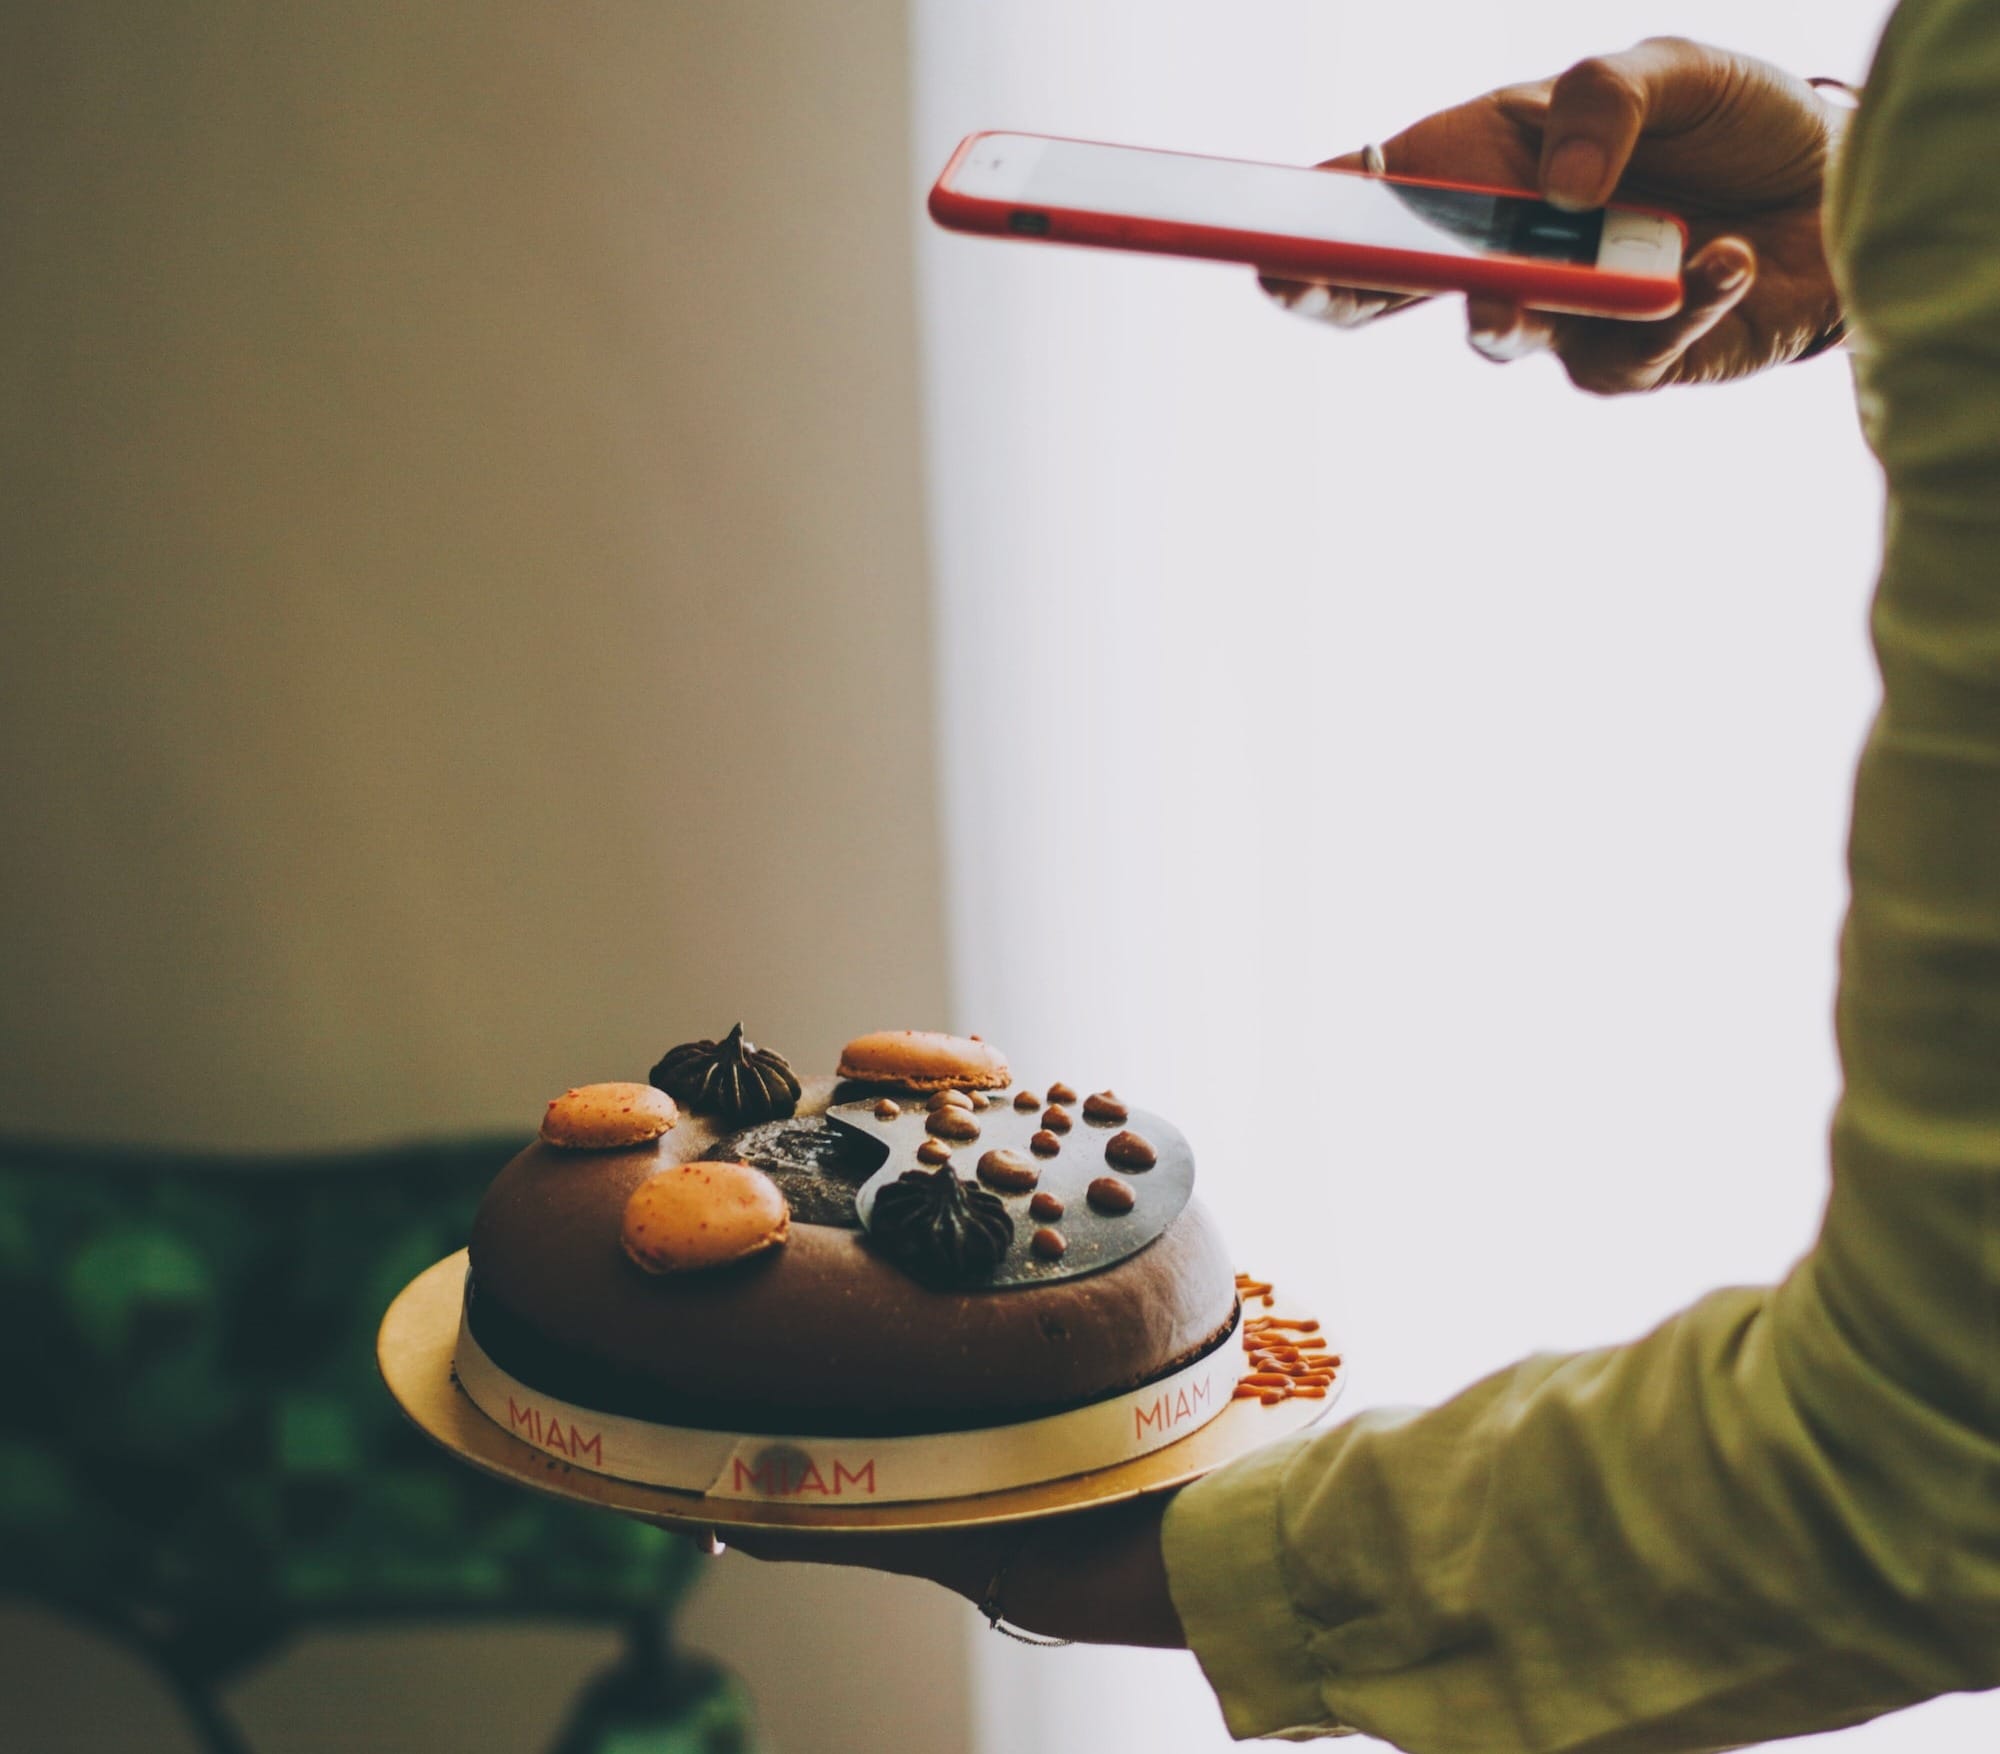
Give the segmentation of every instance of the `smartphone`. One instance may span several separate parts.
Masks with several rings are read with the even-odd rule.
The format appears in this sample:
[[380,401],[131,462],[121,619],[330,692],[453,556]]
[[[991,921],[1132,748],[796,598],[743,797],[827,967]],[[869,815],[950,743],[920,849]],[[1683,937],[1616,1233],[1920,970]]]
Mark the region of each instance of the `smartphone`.
[[1679,310],[1686,226],[1670,213],[1625,206],[1569,214],[1524,191],[1244,161],[1017,133],[981,132],[961,142],[930,192],[929,212],[940,225],[969,232],[1239,262],[1276,276],[1405,293],[1477,292],[1547,311],[1636,319],[1662,318]]

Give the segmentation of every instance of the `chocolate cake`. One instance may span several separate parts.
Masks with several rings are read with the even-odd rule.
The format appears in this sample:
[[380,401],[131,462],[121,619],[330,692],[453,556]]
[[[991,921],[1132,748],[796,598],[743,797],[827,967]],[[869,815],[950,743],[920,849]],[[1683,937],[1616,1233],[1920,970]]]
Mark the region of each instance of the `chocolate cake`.
[[[1231,1338],[1238,1318],[1235,1275],[1215,1224],[1192,1198],[1193,1156],[1172,1124],[1101,1091],[1080,1107],[1068,1087],[1018,1088],[995,1049],[976,1043],[961,1084],[939,1069],[942,1037],[915,1037],[910,1081],[899,1084],[892,1037],[862,1037],[842,1059],[867,1078],[793,1077],[783,1061],[743,1043],[740,1029],[722,1042],[687,1043],[655,1067],[654,1086],[707,1112],[680,1112],[660,1131],[659,1096],[634,1086],[592,1086],[557,1099],[541,1137],[499,1173],[474,1221],[464,1331],[505,1380],[574,1408],[698,1432],[884,1438],[1019,1426],[1177,1379]],[[599,1142],[630,1115],[631,1143]]]

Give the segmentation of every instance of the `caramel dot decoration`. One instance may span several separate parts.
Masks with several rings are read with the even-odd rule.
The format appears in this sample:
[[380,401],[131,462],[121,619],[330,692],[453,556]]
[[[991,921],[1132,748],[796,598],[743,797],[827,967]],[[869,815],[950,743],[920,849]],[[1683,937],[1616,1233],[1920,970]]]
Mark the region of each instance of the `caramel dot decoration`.
[[1032,1252],[1040,1258],[1052,1260],[1061,1258],[1067,1251],[1068,1243],[1061,1231],[1051,1226],[1043,1226],[1034,1232],[1030,1245]]
[[1077,1099],[1075,1090],[1064,1082],[1058,1081],[1049,1086],[1045,1096],[1048,1103],[1066,1105],[1075,1103]]
[[1054,1133],[1045,1129],[1036,1131],[1030,1138],[1030,1149],[1035,1155],[1045,1157],[1057,1155],[1061,1148],[1061,1139]]
[[1123,1124],[1129,1117],[1129,1110],[1126,1104],[1112,1092],[1108,1090],[1087,1096],[1083,1104],[1083,1113],[1086,1120],[1100,1125]]
[[1131,1184],[1116,1176],[1105,1176],[1094,1179],[1088,1186],[1086,1197],[1092,1208],[1107,1215],[1123,1215],[1132,1211],[1136,1202],[1136,1196]]
[[1032,1110],[1041,1105],[1041,1100],[1033,1091],[1024,1088],[1016,1093],[1012,1101],[1012,1106],[1017,1110],[1024,1112]]
[[652,1141],[674,1127],[680,1114],[673,1098],[649,1085],[629,1082],[610,1082],[571,1088],[549,1103],[540,1127],[540,1138],[547,1143],[564,1148],[592,1150],[624,1149]]
[[900,1105],[892,1099],[883,1098],[874,1105],[873,1113],[878,1120],[888,1121],[899,1117],[902,1112]]
[[1122,1131],[1107,1141],[1105,1152],[1106,1161],[1117,1167],[1138,1171],[1153,1168],[1157,1161],[1157,1153],[1152,1144],[1140,1135],[1130,1131]]
[[1040,1168],[1030,1160],[1013,1151],[995,1148],[980,1156],[977,1166],[978,1179],[1003,1192],[1021,1192],[1034,1187],[1040,1178]]
[[958,1143],[970,1142],[980,1136],[980,1127],[969,1109],[945,1106],[931,1112],[926,1122],[926,1129],[933,1137]]
[[1038,1220],[1049,1221],[1059,1219],[1064,1215],[1065,1207],[1064,1202],[1054,1194],[1045,1190],[1034,1193],[1029,1205],[1030,1215]]
[[946,1143],[934,1138],[926,1138],[917,1147],[916,1155],[920,1161],[933,1167],[939,1166],[949,1162],[951,1157],[951,1149]]

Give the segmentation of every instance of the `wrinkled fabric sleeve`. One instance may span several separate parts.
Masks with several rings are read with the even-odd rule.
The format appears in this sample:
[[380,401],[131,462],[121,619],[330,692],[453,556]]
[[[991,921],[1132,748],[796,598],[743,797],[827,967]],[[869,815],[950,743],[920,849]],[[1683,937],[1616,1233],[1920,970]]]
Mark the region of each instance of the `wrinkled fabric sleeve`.
[[1846,1725],[1939,1693],[2000,1685],[2000,5],[1988,0],[1908,0],[1889,25],[1848,143],[1830,217],[1853,332],[1864,422],[1890,489],[1886,552],[1871,621],[1884,695],[1857,773],[1837,1015],[1845,1084],[1832,1129],[1833,1188],[1816,1248],[1780,1286],[1710,1295],[1632,1346],[1524,1362],[1421,1414],[1371,1416],[1283,1441],[1181,1493],[1163,1536],[1175,1603],[1235,1735],[1305,1737],[1355,1727],[1419,1754],[1645,1754],[1717,1749]]

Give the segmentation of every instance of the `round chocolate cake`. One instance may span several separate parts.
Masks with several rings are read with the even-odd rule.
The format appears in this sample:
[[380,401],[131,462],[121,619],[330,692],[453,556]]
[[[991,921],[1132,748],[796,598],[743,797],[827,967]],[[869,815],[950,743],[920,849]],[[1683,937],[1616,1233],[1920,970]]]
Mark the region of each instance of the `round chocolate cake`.
[[742,1042],[740,1028],[722,1042],[690,1043],[661,1060],[650,1085],[595,1085],[557,1099],[538,1139],[502,1170],[480,1207],[471,1238],[465,1331],[505,1377],[563,1403],[627,1419],[720,1432],[880,1437],[1004,1426],[1081,1408],[1184,1372],[1230,1337],[1238,1314],[1234,1274],[1216,1227],[1191,1196],[1193,1157],[1173,1126],[1106,1093],[1022,1089],[986,1043],[898,1032],[849,1044],[839,1077],[795,1079],[781,1060]]

